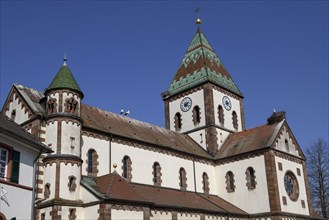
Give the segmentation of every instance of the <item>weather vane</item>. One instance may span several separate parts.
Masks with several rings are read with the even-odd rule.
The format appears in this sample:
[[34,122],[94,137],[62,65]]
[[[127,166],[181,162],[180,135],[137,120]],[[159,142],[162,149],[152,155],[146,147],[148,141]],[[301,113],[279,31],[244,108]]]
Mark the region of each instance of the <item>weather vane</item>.
[[194,12],[197,14],[197,18],[196,23],[198,26],[201,24],[201,20],[199,16],[200,10],[201,10],[199,6],[197,6]]

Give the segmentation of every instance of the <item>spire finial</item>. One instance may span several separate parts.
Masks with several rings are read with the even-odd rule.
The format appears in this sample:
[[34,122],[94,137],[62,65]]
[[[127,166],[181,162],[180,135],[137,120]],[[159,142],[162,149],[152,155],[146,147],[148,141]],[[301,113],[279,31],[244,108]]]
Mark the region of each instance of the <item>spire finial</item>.
[[67,66],[67,57],[65,52],[64,55],[63,62],[64,60],[63,66]]
[[201,24],[201,20],[199,16],[200,10],[201,10],[199,6],[197,6],[194,12],[197,14],[196,24],[199,26]]

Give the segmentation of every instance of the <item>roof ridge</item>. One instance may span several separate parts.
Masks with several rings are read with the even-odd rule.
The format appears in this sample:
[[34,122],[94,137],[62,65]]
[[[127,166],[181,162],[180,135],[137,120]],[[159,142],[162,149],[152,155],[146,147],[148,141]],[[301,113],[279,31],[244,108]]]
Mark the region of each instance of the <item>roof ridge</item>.
[[164,131],[172,132],[173,133],[184,136],[189,136],[186,134],[184,134],[171,130],[165,128],[157,125],[152,124],[148,122],[147,122],[132,118],[128,116],[124,116],[117,113],[116,113],[93,106],[92,106],[88,104],[83,103],[82,106],[84,106],[84,105],[98,110],[102,112],[111,114],[115,116],[117,116],[122,119],[128,120],[129,121],[133,121],[139,123],[143,123],[145,125],[149,125],[150,127],[154,127]]

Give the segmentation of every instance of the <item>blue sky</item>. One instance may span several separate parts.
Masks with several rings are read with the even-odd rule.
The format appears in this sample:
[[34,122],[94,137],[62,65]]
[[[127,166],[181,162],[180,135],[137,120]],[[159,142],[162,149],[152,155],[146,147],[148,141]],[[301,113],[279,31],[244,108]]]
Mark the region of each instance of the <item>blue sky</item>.
[[63,54],[67,53],[69,66],[85,95],[84,103],[117,113],[122,109],[131,111],[130,117],[164,127],[164,106],[160,94],[167,90],[197,28],[195,24],[196,15],[194,11],[198,4],[201,8],[200,16],[202,20],[201,29],[221,60],[244,95],[244,106],[247,128],[264,124],[274,109],[286,111],[288,123],[300,145],[304,149],[320,137],[328,141],[328,1],[307,0],[301,1],[123,1],[5,1],[1,0],[1,25],[0,66],[1,73],[0,102],[2,106],[13,83],[18,83],[42,91],[48,86],[62,64]]

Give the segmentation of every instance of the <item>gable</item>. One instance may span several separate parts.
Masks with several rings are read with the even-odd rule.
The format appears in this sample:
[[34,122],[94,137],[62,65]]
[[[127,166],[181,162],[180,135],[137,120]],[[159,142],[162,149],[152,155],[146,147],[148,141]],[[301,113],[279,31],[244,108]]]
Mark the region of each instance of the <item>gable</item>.
[[286,121],[284,121],[273,142],[272,147],[277,150],[305,159],[305,157],[293,134]]

